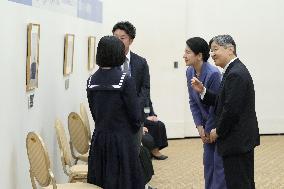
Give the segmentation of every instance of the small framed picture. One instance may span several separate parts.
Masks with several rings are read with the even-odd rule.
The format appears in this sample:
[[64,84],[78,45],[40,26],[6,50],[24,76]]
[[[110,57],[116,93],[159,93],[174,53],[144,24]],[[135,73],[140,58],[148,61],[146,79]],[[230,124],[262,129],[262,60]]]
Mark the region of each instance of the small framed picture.
[[39,57],[39,51],[40,31],[40,25],[38,24],[29,23],[27,29],[27,49],[26,68],[26,91],[29,91],[34,89],[38,87],[38,77]]
[[74,34],[67,34],[65,35],[64,46],[64,60],[63,71],[63,75],[66,76],[70,75],[73,71],[73,65],[74,47],[74,38],[75,38]]
[[94,69],[95,65],[96,57],[95,59],[96,55],[96,47],[95,49],[96,43],[96,38],[94,36],[90,36],[89,38],[88,36],[88,70],[90,71]]

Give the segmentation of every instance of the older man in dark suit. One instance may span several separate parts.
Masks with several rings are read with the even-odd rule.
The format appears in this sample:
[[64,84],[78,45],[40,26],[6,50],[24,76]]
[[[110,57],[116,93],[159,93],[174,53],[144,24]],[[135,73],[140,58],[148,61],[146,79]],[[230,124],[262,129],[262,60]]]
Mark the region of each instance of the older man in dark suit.
[[253,80],[246,66],[237,58],[236,51],[236,43],[230,35],[220,35],[211,39],[209,45],[211,49],[211,55],[216,65],[223,68],[223,76],[218,94],[215,94],[205,88],[201,82],[197,78],[193,78],[191,81],[193,88],[200,93],[204,103],[210,105],[215,105],[216,123],[216,129],[212,130],[210,134],[210,141],[217,141],[218,152],[222,156],[223,160],[226,181],[228,189],[255,189],[254,176],[254,148],[260,144],[259,131],[255,108],[255,94]]

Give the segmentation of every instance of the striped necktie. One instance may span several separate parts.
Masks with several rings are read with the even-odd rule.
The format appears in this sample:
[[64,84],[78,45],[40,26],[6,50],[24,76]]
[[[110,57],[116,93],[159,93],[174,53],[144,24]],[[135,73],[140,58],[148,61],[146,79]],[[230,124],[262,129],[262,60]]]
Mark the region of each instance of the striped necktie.
[[125,62],[123,64],[123,72],[126,72],[127,73],[129,69],[127,58],[126,58]]
[[130,67],[129,62],[127,56],[125,60],[125,61],[122,66],[122,71],[126,73],[130,76],[131,76],[131,71],[129,65]]

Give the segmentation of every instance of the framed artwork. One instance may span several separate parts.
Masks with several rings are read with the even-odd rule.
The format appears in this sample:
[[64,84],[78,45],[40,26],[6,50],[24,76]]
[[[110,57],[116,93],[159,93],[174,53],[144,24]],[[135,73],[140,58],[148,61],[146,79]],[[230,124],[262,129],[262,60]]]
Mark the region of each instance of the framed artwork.
[[29,23],[27,29],[27,50],[26,69],[26,90],[29,91],[34,89],[38,87],[38,77],[39,57],[39,51],[40,31],[40,25],[38,24]]
[[74,34],[67,34],[65,35],[64,46],[64,57],[63,74],[65,76],[70,75],[73,71],[73,64],[74,46],[74,38],[75,38]]
[[88,70],[90,71],[94,69],[95,65],[96,57],[95,59],[96,55],[96,47],[95,49],[96,43],[96,38],[94,36],[90,36],[89,38],[88,36]]

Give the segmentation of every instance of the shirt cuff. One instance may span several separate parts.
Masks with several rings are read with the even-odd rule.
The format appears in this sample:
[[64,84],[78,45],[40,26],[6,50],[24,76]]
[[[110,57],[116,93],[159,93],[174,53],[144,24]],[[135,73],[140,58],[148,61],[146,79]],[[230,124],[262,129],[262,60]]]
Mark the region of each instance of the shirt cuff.
[[201,100],[203,100],[206,93],[206,88],[204,86],[204,89],[202,93],[200,93]]

